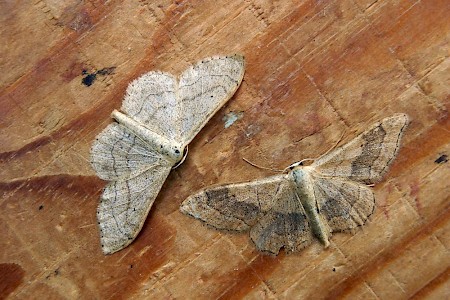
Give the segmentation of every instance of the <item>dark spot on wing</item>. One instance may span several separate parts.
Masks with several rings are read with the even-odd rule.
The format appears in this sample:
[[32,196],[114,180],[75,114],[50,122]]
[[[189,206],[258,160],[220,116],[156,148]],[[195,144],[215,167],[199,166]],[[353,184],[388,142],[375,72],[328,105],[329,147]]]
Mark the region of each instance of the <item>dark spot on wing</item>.
[[265,216],[264,221],[257,225],[261,228],[256,241],[255,239],[254,241],[260,248],[269,250],[270,252],[275,253],[279,251],[272,252],[275,248],[279,249],[284,246],[290,248],[286,243],[287,240],[297,243],[299,238],[306,242],[302,237],[305,232],[309,230],[307,218],[303,213],[297,212],[284,213],[278,212],[271,212],[270,214]]
[[245,197],[241,197],[244,199],[239,199],[234,195],[229,193],[229,188],[224,187],[217,188],[205,191],[207,198],[207,205],[227,216],[232,216],[239,219],[243,220],[246,224],[253,224],[255,223],[260,211],[259,206],[257,206],[252,203],[245,202]]
[[[352,170],[351,174],[352,174],[351,178],[356,179],[363,177],[364,178],[369,178],[370,176],[372,167],[379,156],[382,150],[381,144],[382,144],[387,133],[381,125],[374,128],[370,131],[363,135],[362,139],[366,142],[362,145],[361,154],[353,161],[351,166]],[[368,183],[371,181],[367,179]]]
[[261,236],[264,240],[271,239],[272,234],[275,233],[276,235],[283,236],[287,234],[297,232],[301,232],[305,231],[305,227],[307,224],[305,215],[301,213],[295,212],[287,213],[273,212],[272,217],[267,225],[264,230]]
[[337,201],[331,198],[330,198],[325,201],[325,202],[321,210],[324,214],[325,215],[327,220],[330,221],[335,218],[338,217],[346,219],[350,219],[350,210],[351,206],[343,205],[338,205]]

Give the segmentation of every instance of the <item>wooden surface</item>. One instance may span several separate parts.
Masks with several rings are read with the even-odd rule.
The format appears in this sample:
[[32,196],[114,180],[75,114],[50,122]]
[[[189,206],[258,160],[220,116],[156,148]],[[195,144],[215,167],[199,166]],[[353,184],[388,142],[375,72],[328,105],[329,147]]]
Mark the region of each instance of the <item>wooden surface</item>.
[[[399,0],[285,1],[270,0],[222,1],[42,1],[2,1],[0,5],[1,30],[0,83],[0,298],[102,299],[139,298],[161,299],[270,298],[341,298],[362,299],[449,298],[450,232],[450,168],[445,155],[450,155],[449,76],[450,3],[446,0],[403,1]],[[243,181],[273,175],[242,162],[243,157],[265,166],[282,168],[305,157],[316,157],[326,151],[345,132],[344,142],[373,122],[395,112],[406,112],[412,119],[398,157],[383,182],[375,186],[377,208],[369,223],[354,235],[336,233],[328,250],[316,243],[298,254],[270,257],[257,252],[247,234],[231,234],[210,229],[178,212],[179,204],[192,193],[211,184]],[[155,69],[178,73],[191,63],[208,56],[237,52],[246,55],[247,67],[242,86],[225,107],[217,113],[191,144],[186,162],[170,174],[137,240],[129,247],[111,256],[101,254],[96,223],[96,207],[104,182],[96,177],[89,164],[89,149],[94,137],[110,122],[110,111],[120,107],[125,89],[129,82],[144,72]],[[230,111],[243,117],[227,128],[223,126]]]

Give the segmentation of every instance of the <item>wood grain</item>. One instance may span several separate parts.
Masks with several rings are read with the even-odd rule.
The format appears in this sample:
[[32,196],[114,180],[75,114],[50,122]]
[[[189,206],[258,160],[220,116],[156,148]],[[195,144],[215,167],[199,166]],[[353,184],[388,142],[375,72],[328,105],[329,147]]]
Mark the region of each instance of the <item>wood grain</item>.
[[[295,1],[258,0],[232,1],[43,1],[31,3],[24,1],[3,1],[0,5],[1,42],[0,108],[0,274],[0,298],[96,299],[101,298],[203,299],[330,298],[393,299],[420,298],[442,299],[449,297],[450,233],[450,169],[448,160],[438,158],[450,155],[449,20],[449,4],[446,0],[386,1],[363,0]],[[354,235],[335,234],[329,249],[324,249],[318,242],[296,255],[265,256],[256,251],[247,235],[214,231],[178,212],[179,204],[192,193],[211,184],[245,181],[272,175],[242,162],[242,156],[262,165],[280,168],[306,157],[315,157],[326,151],[345,132],[344,142],[374,122],[395,112],[406,112],[413,121],[405,133],[403,146],[391,170],[375,188],[377,203],[376,210],[368,225]],[[248,63],[243,84],[227,105],[214,116],[191,144],[187,161],[169,176],[139,236],[131,246],[111,256],[103,256],[100,247],[95,213],[100,193],[105,183],[96,177],[88,162],[90,146],[94,137],[109,123],[112,110],[120,107],[127,84],[142,73],[155,69],[178,73],[200,58],[235,52],[244,54]],[[115,67],[113,74],[98,74],[88,87],[81,82],[84,77],[99,70]],[[223,117],[230,112],[242,112],[242,118],[225,129]]]

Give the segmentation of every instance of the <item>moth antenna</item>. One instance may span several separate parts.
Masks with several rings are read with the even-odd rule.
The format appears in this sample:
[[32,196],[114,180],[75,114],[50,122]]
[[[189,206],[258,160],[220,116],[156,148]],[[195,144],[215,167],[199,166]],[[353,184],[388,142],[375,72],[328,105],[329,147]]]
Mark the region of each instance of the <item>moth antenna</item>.
[[265,167],[258,165],[252,162],[245,158],[242,158],[243,160],[254,167],[261,169],[268,170],[275,172],[280,173],[284,172],[284,170],[277,169]]
[[283,173],[288,172],[294,168],[298,166],[303,165],[303,162],[308,161],[314,161],[319,158],[326,155],[330,152],[337,147],[337,146],[341,141],[345,133],[345,130],[344,130],[337,142],[331,147],[323,154],[320,156],[316,158],[306,158],[299,161],[293,164],[292,164],[283,170]]
[[303,162],[306,161],[312,160],[312,161],[316,159],[310,158],[306,158],[294,163],[290,165],[283,170],[283,173],[287,173],[292,170],[296,167],[299,166],[303,166]]
[[330,152],[337,147],[342,140],[346,132],[345,128],[340,137],[335,144],[331,147],[323,154],[320,156],[324,156],[326,155]]
[[304,161],[313,161],[317,159],[318,158],[306,158],[304,159],[303,159],[296,163],[298,165],[302,165]]

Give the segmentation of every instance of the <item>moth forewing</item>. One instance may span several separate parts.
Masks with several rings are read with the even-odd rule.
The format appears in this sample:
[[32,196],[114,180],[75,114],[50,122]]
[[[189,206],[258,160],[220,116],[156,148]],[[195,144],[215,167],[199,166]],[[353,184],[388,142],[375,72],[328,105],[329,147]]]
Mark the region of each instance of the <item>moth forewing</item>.
[[[180,120],[180,141],[184,143],[188,144],[208,121],[233,95],[239,87],[244,75],[245,61],[243,56],[238,54],[220,58],[216,57],[206,58],[190,67],[180,75],[177,94],[178,101],[182,104],[183,110],[188,111],[194,111],[196,112]],[[197,98],[201,101],[192,101],[193,98]]]
[[314,168],[309,166],[297,166],[289,173],[290,177],[295,183],[297,193],[303,207],[308,217],[309,222],[311,227],[314,234],[322,243],[325,247],[329,246],[330,229],[324,221],[322,217],[319,213],[319,208],[315,194],[313,185],[314,183],[312,178],[311,173],[314,172]]
[[372,125],[365,131],[347,143],[324,155],[315,160],[311,166],[315,167],[316,172],[324,176],[347,178],[347,179],[368,184],[378,183],[387,171],[397,154],[400,147],[401,137],[409,122],[409,118],[406,114],[398,113],[386,118]]

